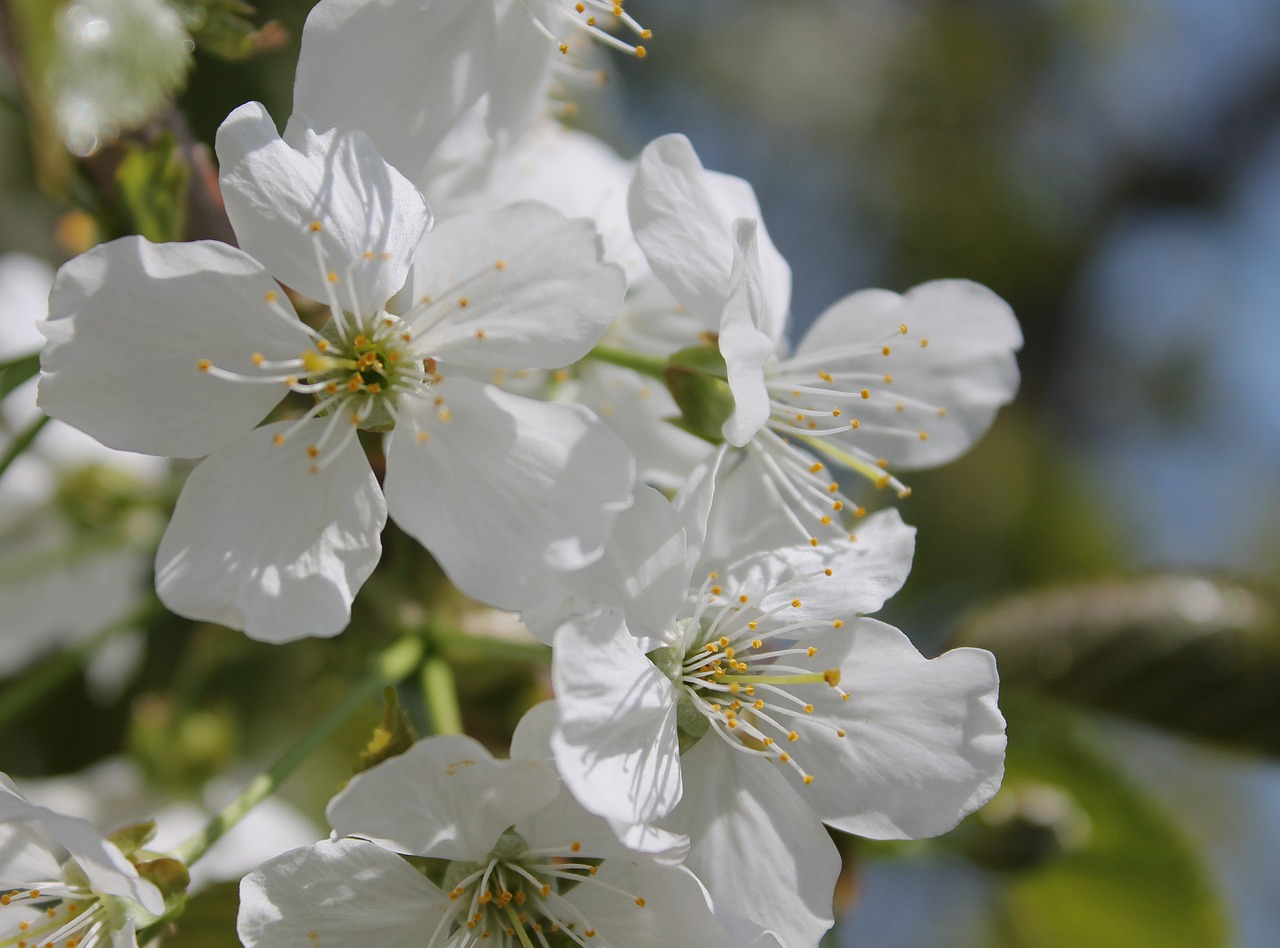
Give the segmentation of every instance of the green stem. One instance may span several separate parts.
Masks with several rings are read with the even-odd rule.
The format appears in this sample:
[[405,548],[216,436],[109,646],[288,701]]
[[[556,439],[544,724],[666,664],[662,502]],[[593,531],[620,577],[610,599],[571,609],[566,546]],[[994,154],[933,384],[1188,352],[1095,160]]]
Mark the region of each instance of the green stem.
[[212,845],[258,804],[273,794],[295,769],[333,734],[345,721],[379,695],[384,686],[400,681],[412,672],[421,660],[424,646],[418,636],[409,636],[398,641],[379,656],[365,678],[305,736],[273,765],[257,777],[202,830],[175,848],[171,855],[188,866],[198,861]]
[[451,629],[437,630],[433,628],[433,637],[436,647],[441,654],[451,659],[497,659],[541,665],[550,664],[551,649],[539,642],[501,639],[490,636],[472,634]]
[[27,710],[44,696],[80,671],[101,646],[121,631],[144,624],[162,609],[157,601],[151,600],[146,606],[105,627],[90,638],[62,650],[31,672],[6,685],[0,698],[0,728]]
[[434,734],[465,734],[453,670],[448,661],[440,655],[433,655],[424,661],[421,673],[422,687]]
[[661,357],[620,349],[605,345],[597,345],[587,354],[588,358],[626,368],[654,378],[665,383],[665,370],[667,366],[667,360]]
[[21,432],[11,443],[8,448],[0,458],[0,478],[7,471],[8,467],[30,447],[45,425],[51,420],[49,416],[43,415]]

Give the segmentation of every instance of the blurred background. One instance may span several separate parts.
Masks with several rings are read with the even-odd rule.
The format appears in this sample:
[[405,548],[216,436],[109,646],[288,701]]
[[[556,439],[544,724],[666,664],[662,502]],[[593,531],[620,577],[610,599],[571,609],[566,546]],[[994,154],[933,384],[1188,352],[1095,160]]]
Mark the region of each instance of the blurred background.
[[[1005,792],[945,840],[900,846],[840,840],[847,857],[833,945],[909,948],[984,946],[1273,946],[1280,942],[1280,640],[1274,594],[1280,566],[1280,4],[1258,0],[632,0],[627,9],[654,33],[646,60],[617,61],[617,78],[579,121],[629,156],[662,132],[687,133],[706,165],[753,182],[774,240],[793,267],[796,332],[844,294],[873,285],[901,291],[928,278],[967,277],[991,286],[1014,306],[1026,333],[1021,394],[975,451],[946,469],[911,475],[903,517],[920,528],[915,571],[887,614],[928,653],[961,643],[993,648],[1000,662],[1011,743]],[[341,669],[368,646],[350,639],[269,649],[224,631],[147,618],[148,649],[130,682],[95,701],[74,678],[0,726],[0,769],[34,777],[72,771],[127,744],[155,783],[192,787],[236,761],[269,755],[303,725],[253,689],[295,682],[321,707],[341,695]],[[254,16],[225,0],[210,5],[258,30],[195,31],[193,62],[174,57],[183,134],[204,143],[236,104],[258,98],[280,120],[290,112],[292,72],[308,0],[261,0]],[[0,71],[0,248],[61,262],[104,228],[69,210],[103,154],[75,165],[29,107],[18,75]],[[467,728],[499,745],[514,716],[544,685],[516,663],[507,677],[473,673],[458,655],[458,688],[479,707]],[[345,762],[337,750],[292,796],[314,817]],[[199,920],[226,910],[210,899],[172,943],[199,945]],[[190,773],[159,773],[173,746],[191,747]],[[11,62],[15,30],[34,0],[7,0]],[[78,150],[103,144],[91,128]]]

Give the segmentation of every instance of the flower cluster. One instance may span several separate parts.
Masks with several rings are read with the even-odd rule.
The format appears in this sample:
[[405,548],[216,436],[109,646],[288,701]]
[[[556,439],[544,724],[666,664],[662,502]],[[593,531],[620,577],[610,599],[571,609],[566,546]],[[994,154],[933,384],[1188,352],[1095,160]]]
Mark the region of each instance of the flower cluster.
[[963,648],[926,661],[901,631],[871,617],[907,578],[915,535],[891,506],[869,514],[870,498],[909,494],[897,472],[942,464],[965,452],[1017,390],[1020,330],[1008,306],[987,288],[962,280],[933,281],[901,294],[867,289],[836,302],[791,346],[791,275],[746,181],[706,170],[685,136],[659,137],[631,162],[554,118],[563,90],[595,74],[594,42],[644,58],[650,33],[619,4],[589,0],[321,0],[306,21],[290,119],[282,135],[261,104],[238,107],[217,132],[221,193],[239,245],[113,240],[65,264],[51,290],[39,405],[114,449],[201,461],[188,478],[155,559],[157,594],[172,611],[275,642],[340,633],[379,559],[387,515],[430,552],[459,591],[516,614],[552,649],[555,699],[528,712],[506,761],[464,737],[431,737],[355,778],[328,806],[334,838],[270,859],[243,881],[239,936],[249,948],[295,945],[515,946],[725,944],[814,947],[828,927],[839,859],[825,827],[885,839],[940,835],[995,794],[1003,772],[1004,728],[992,655]]

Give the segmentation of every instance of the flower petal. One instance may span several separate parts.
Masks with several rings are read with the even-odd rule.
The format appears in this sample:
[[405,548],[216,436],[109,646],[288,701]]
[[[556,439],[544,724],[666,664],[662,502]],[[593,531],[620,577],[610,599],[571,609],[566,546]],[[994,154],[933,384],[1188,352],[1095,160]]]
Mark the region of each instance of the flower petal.
[[586,810],[614,820],[636,823],[651,822],[671,812],[681,794],[679,748],[676,731],[676,692],[671,682],[641,651],[618,609],[608,609],[564,623],[554,637],[552,675],[559,708],[559,725],[551,741],[558,768],[568,787]]
[[730,600],[739,588],[750,595],[754,605],[764,613],[797,600],[801,605],[786,611],[780,618],[786,621],[852,619],[856,614],[876,612],[905,582],[911,566],[915,542],[915,529],[904,524],[895,509],[881,511],[859,524],[856,541],[830,541],[815,548],[807,544],[751,556],[725,570]]
[[216,148],[221,166],[219,178],[226,209],[241,247],[264,263],[279,280],[317,300],[326,302],[334,292],[339,306],[363,316],[372,314],[403,286],[413,250],[431,218],[421,193],[379,155],[367,134],[344,129],[318,133],[306,127],[296,131],[297,146],[284,142],[262,104],[250,101],[232,112],[217,131]]
[[592,220],[567,218],[552,208],[535,202],[521,202],[497,211],[461,216],[444,222],[423,237],[415,256],[413,287],[415,300],[429,299],[432,303],[419,306],[409,321],[427,324],[416,344],[444,362],[483,368],[559,368],[581,359],[599,339],[621,307],[627,283],[619,266],[602,262],[601,240]]
[[420,944],[454,908],[446,895],[398,856],[374,844],[356,839],[338,839],[288,851],[267,861],[241,881],[237,933],[245,948],[284,948],[297,945],[378,945],[393,946]]
[[683,530],[678,516],[664,495],[642,483],[636,489],[634,505],[619,514],[614,531],[600,560],[584,569],[553,576],[543,600],[521,615],[527,626],[542,641],[550,643],[557,627],[568,619],[586,615],[602,605],[621,607],[633,636],[651,641],[651,649],[662,644],[663,635],[673,628],[676,611],[683,602],[689,579]]
[[[627,201],[633,232],[655,274],[691,313],[702,320],[706,329],[718,332],[719,316],[729,295],[735,248],[730,226],[737,218],[762,218],[752,190],[747,182],[705,171],[686,136],[675,134],[656,139],[642,151]],[[780,342],[789,307],[790,269],[767,237],[762,221],[760,225],[762,272],[769,282],[764,286],[765,323],[762,327],[774,343]]]
[[719,330],[719,349],[725,361],[728,381],[734,400],[734,413],[723,423],[722,432],[726,441],[737,447],[745,445],[768,420],[771,410],[769,394],[765,384],[765,364],[774,353],[773,342],[760,330],[763,318],[763,303],[756,220],[739,218],[733,225],[734,253],[729,295],[721,319]]
[[280,643],[308,636],[332,636],[346,628],[354,595],[373,570],[381,555],[380,534],[386,518],[386,503],[357,441],[353,441],[315,475],[307,447],[317,441],[328,422],[314,419],[278,446],[273,440],[293,423],[284,421],[259,428],[208,458],[189,476],[156,556],[156,588],[163,603],[178,614],[242,629],[253,639]]
[[516,396],[468,378],[453,376],[430,388],[440,404],[418,398],[401,401],[400,421],[389,446],[385,489],[394,520],[432,552],[452,581],[467,594],[498,607],[518,610],[534,600],[551,571],[576,570],[600,559],[618,513],[630,505],[635,463],[623,444],[599,419],[580,406],[540,402]]
[[[820,316],[790,358],[778,370],[810,379],[820,370],[833,375],[859,373],[865,380],[866,396],[851,403],[860,425],[829,436],[836,444],[902,468],[924,468],[948,462],[966,451],[988,428],[998,408],[1013,398],[1020,379],[1014,354],[1023,344],[1018,323],[1008,304],[982,285],[962,280],[940,280],[919,285],[901,296],[884,290],[865,290],[842,299]],[[801,406],[830,409],[830,399],[819,398]],[[861,390],[863,382],[848,387]],[[792,371],[793,362],[803,366]]]
[[43,353],[39,403],[44,411],[88,433],[113,448],[171,457],[200,457],[251,429],[286,393],[285,386],[243,384],[222,380],[199,370],[201,359],[231,372],[252,372],[255,349],[271,361],[295,358],[311,342],[300,324],[274,314],[265,298],[279,296],[279,288],[258,262],[237,249],[212,241],[155,245],[139,237],[127,237],[99,246],[65,264],[59,271],[50,298],[50,319],[41,327],[49,342]]
[[839,700],[823,685],[808,686],[815,709],[795,752],[816,779],[805,787],[790,773],[787,777],[826,823],[844,831],[879,839],[926,838],[944,833],[994,795],[1002,779],[1005,744],[1004,721],[997,706],[998,679],[993,655],[980,649],[960,648],[926,661],[901,631],[872,619],[860,619],[841,629],[805,639],[817,648],[819,662],[841,668],[840,687],[851,695],[848,701]]
[[774,932],[784,945],[815,945],[832,923],[832,897],[840,866],[839,854],[820,821],[773,764],[760,757],[737,751],[710,732],[684,755],[685,791],[682,801],[665,825],[689,835],[692,845],[686,864],[709,891],[717,916],[733,937],[750,942],[764,930]]
[[502,833],[520,819],[550,804],[560,794],[560,782],[549,760],[495,760],[483,746],[469,737],[450,735],[419,740],[409,750],[355,776],[329,804],[325,814],[338,834],[360,836],[399,853],[456,860],[479,860],[487,854]]
[[454,0],[323,0],[312,9],[304,27],[294,89],[294,112],[307,115],[320,127],[358,128],[368,133],[386,159],[414,179],[456,119],[481,96],[495,68],[495,23],[492,3],[459,3]]

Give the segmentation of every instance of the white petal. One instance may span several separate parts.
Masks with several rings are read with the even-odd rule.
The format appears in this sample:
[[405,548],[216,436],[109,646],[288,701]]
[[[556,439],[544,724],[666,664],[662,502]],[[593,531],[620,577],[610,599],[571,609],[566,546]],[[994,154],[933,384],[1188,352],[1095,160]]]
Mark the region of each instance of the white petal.
[[[864,373],[869,398],[839,404],[860,419],[860,427],[835,435],[836,443],[903,468],[923,468],[945,463],[962,454],[987,430],[998,408],[1010,401],[1018,388],[1019,374],[1014,354],[1022,345],[1021,331],[1009,306],[988,288],[965,280],[942,280],[921,284],[902,296],[883,290],[865,290],[842,299],[820,316],[798,347],[791,361],[805,359],[805,374],[816,378],[817,371]],[[830,408],[829,400],[816,402],[814,407]],[[908,334],[900,335],[899,326],[907,326]],[[787,362],[778,371],[789,371]],[[891,354],[881,355],[886,345]]]
[[216,140],[223,200],[241,246],[264,263],[277,279],[317,300],[326,301],[332,289],[341,307],[365,317],[372,314],[404,284],[413,249],[431,220],[424,199],[412,184],[383,160],[366,134],[342,128],[318,134],[307,127],[298,129],[296,149],[280,137],[270,116],[259,103],[249,102],[232,112],[218,130]]
[[[135,902],[154,915],[163,911],[163,899],[158,889],[150,882],[140,878],[136,870],[115,845],[109,842],[87,821],[59,813],[27,802],[6,776],[0,786],[0,824],[28,822],[36,824],[72,856],[95,892],[118,896]],[[38,855],[25,839],[22,851],[22,864],[27,867]]]
[[323,0],[312,9],[304,27],[294,90],[294,112],[306,114],[319,127],[355,127],[368,133],[388,160],[414,179],[451,125],[483,92],[494,69],[495,29],[493,3],[449,0]]
[[664,384],[627,369],[605,363],[588,360],[575,366],[578,385],[572,399],[598,413],[624,441],[636,456],[638,479],[663,490],[674,491],[681,487],[697,465],[713,453],[714,447],[706,441],[665,420],[679,417],[680,410]]
[[663,495],[643,483],[636,488],[634,505],[618,516],[616,526],[601,559],[587,568],[554,576],[542,601],[521,616],[534,634],[549,644],[556,628],[567,619],[592,613],[601,605],[620,607],[634,636],[649,639],[656,648],[674,625],[676,610],[683,604],[689,577],[683,530],[678,515]]
[[389,446],[385,488],[394,520],[431,551],[454,583],[465,593],[500,608],[519,609],[533,601],[550,571],[582,568],[600,558],[618,512],[630,505],[635,462],[618,437],[581,406],[546,403],[507,394],[492,386],[455,376],[431,388],[430,393],[443,400],[438,407],[424,398],[402,400],[400,421]]
[[725,361],[728,381],[735,403],[733,415],[723,423],[722,434],[730,444],[741,447],[766,423],[771,412],[769,394],[765,386],[764,365],[774,353],[773,341],[760,329],[764,316],[757,227],[753,219],[740,219],[733,224],[734,253],[729,295],[721,319],[719,330],[719,349]]
[[56,880],[60,878],[60,865],[50,849],[27,824],[4,822],[0,824],[0,886],[6,890],[43,880]]
[[[731,939],[709,909],[704,891],[694,876],[683,868],[658,865],[648,860],[611,858],[605,861],[594,878],[603,885],[580,884],[565,896],[595,928],[600,943],[611,948],[631,948],[635,946],[697,946],[701,948],[728,948],[742,943]],[[605,884],[622,892],[604,889]]]
[[754,605],[765,613],[796,599],[801,605],[783,612],[780,621],[852,619],[856,614],[876,612],[902,585],[909,573],[914,549],[915,529],[904,524],[895,509],[879,512],[858,525],[857,541],[829,541],[815,548],[808,544],[751,556],[725,570],[729,599],[739,590],[750,595]]
[[456,860],[479,860],[489,852],[502,832],[522,818],[552,802],[560,792],[560,782],[550,762],[539,760],[496,760],[476,740],[453,735],[421,739],[406,752],[355,776],[327,807],[326,816],[338,834],[360,836],[400,853]]
[[621,610],[609,609],[565,623],[555,635],[552,674],[560,712],[559,726],[551,741],[559,772],[585,809],[611,819],[629,822],[651,822],[669,813],[679,799],[681,791],[679,748],[676,731],[676,692],[670,680],[644,655],[625,624]]
[[[759,207],[747,182],[705,171],[687,138],[679,134],[664,136],[650,143],[641,154],[629,195],[628,206],[633,231],[651,267],[666,286],[710,331],[718,331],[718,318],[728,297],[734,254],[731,223],[741,217],[760,219]],[[790,296],[790,269],[772,245],[761,223],[761,255],[764,261],[763,274],[772,283],[763,290],[767,314],[763,328],[776,344],[781,338]]]
[[39,401],[41,408],[114,448],[164,456],[200,457],[251,429],[286,393],[285,385],[243,384],[216,379],[198,368],[202,358],[227,371],[252,373],[255,350],[270,360],[295,359],[310,343],[305,331],[271,312],[264,298],[280,289],[258,262],[237,249],[213,241],[155,245],[139,237],[127,237],[96,247],[60,268],[50,298],[50,320],[41,327],[49,342],[43,353]]
[[413,277],[414,300],[431,299],[421,318],[432,323],[414,343],[444,362],[483,368],[558,368],[579,360],[597,342],[621,307],[627,283],[620,266],[601,262],[601,241],[592,220],[567,218],[550,207],[532,202],[521,202],[497,211],[452,218],[425,235],[416,250]]
[[490,136],[499,144],[502,151],[509,150],[514,139],[548,107],[549,85],[553,77],[553,58],[561,55],[553,41],[534,26],[531,10],[523,3],[506,3],[504,12],[500,2],[497,39],[498,55],[488,94],[485,121]]
[[293,850],[265,862],[241,881],[237,932],[245,948],[291,948],[302,945],[331,946],[368,945],[394,947],[421,944],[453,907],[447,896],[400,857],[372,843],[354,839],[342,839]]
[[686,865],[708,889],[718,918],[735,938],[752,941],[763,929],[776,933],[787,946],[814,946],[832,923],[832,897],[840,866],[839,854],[820,821],[773,764],[760,757],[736,751],[710,732],[684,755],[685,797],[665,825],[688,834],[692,843]]
[[[993,655],[980,649],[958,648],[926,661],[900,631],[873,619],[861,619],[839,630],[806,640],[818,648],[817,662],[842,669],[841,688],[852,695],[847,702],[837,700],[824,685],[811,686],[815,714],[796,746],[796,757],[816,776],[811,785],[796,787],[828,825],[874,839],[926,838],[946,832],[997,792],[1002,777],[1005,744],[1004,721],[997,706],[998,680]],[[833,728],[845,729],[846,737],[837,737]]]
[[346,628],[354,595],[376,566],[381,553],[380,534],[386,518],[386,502],[356,440],[319,473],[311,474],[307,447],[318,439],[328,421],[311,421],[280,446],[272,440],[293,423],[279,422],[258,429],[208,458],[189,476],[156,556],[156,591],[168,608],[186,617],[222,623],[261,641],[284,642],[308,636],[332,636]]

